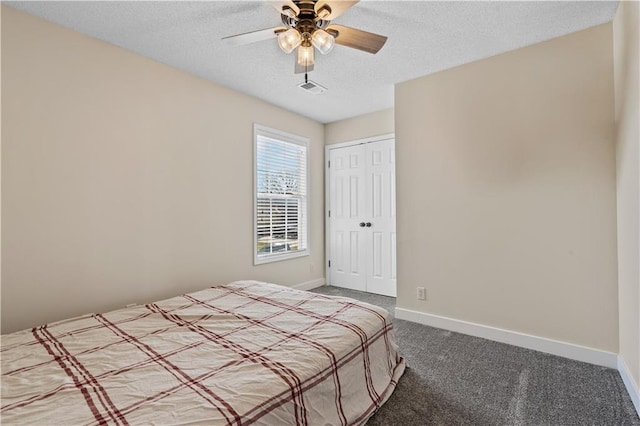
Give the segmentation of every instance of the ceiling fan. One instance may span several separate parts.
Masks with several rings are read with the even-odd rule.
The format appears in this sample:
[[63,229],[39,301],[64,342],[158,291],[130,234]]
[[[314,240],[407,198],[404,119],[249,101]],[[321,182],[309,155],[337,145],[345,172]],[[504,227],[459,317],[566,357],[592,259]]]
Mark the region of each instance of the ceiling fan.
[[315,48],[322,54],[326,54],[330,52],[336,43],[373,54],[377,53],[385,44],[388,37],[345,26],[330,23],[358,2],[354,1],[335,0],[330,2],[322,0],[285,0],[271,2],[281,15],[282,26],[240,34],[223,38],[223,41],[235,46],[257,42],[277,37],[279,47],[287,54],[291,53],[297,48],[295,67],[295,73],[304,73],[313,70],[315,58]]

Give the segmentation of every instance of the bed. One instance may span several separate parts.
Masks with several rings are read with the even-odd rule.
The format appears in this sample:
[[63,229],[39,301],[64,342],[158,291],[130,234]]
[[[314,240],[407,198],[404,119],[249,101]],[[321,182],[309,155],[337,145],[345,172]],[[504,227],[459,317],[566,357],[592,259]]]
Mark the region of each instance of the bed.
[[93,314],[1,336],[2,367],[0,420],[5,424],[200,424],[243,425],[247,424],[362,425],[390,396],[406,366],[397,349],[388,312],[381,308],[351,299],[326,296],[256,281],[239,281],[149,304],[133,306],[103,314]]

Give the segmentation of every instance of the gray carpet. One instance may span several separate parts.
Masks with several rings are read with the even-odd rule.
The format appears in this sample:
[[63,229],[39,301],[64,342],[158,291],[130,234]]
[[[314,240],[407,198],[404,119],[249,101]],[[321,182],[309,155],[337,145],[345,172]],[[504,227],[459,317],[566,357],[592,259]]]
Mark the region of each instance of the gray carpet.
[[[534,351],[405,321],[394,319],[395,332],[402,356],[406,359],[408,368],[387,403],[369,420],[368,425],[634,425],[640,425],[640,421],[617,370],[592,365]],[[317,293],[350,297],[383,307],[394,314],[395,298],[376,295],[327,286],[312,290]]]

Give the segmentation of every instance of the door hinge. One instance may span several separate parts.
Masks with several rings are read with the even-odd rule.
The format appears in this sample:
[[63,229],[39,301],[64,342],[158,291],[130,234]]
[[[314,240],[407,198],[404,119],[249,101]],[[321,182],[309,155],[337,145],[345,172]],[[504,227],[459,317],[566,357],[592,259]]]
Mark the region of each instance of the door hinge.
[[328,217],[331,217],[331,212],[329,209],[328,213]]
[[329,259],[328,264],[329,269],[331,266],[331,262]]
[[328,161],[328,168],[330,168],[330,161]]

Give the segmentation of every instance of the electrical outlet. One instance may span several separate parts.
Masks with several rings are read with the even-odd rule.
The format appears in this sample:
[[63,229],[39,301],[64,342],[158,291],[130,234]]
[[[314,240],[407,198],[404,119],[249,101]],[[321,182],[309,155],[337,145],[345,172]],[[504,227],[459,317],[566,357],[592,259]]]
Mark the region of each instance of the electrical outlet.
[[420,300],[426,300],[426,289],[423,287],[417,287],[417,299]]

